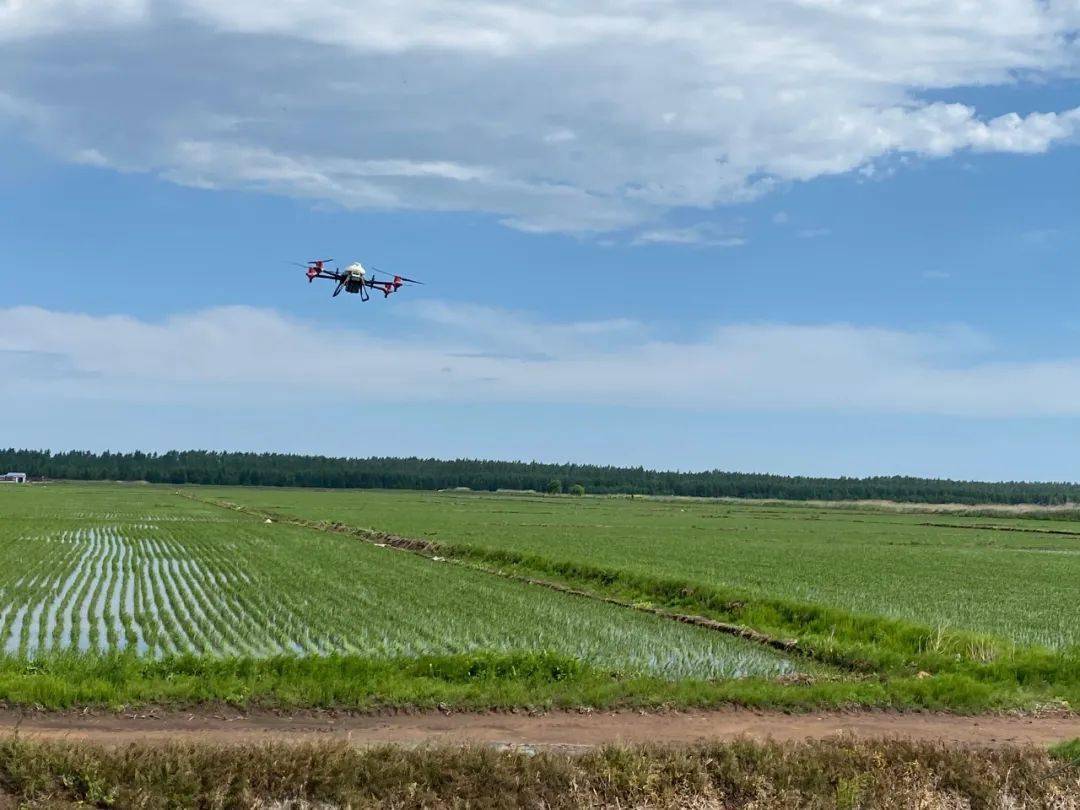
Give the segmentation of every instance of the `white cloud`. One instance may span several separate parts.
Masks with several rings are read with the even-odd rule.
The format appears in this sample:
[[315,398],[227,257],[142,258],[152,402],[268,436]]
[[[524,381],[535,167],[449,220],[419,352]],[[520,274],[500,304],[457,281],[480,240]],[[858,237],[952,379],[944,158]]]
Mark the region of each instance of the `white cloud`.
[[746,238],[723,227],[708,223],[700,223],[686,227],[656,228],[642,231],[633,238],[633,245],[659,244],[698,245],[703,246],[736,247],[746,244]]
[[830,234],[831,230],[827,228],[804,228],[796,231],[796,236],[805,239],[812,239],[826,236]]
[[148,0],[6,0],[0,6],[0,42],[75,30],[96,30],[133,25],[145,19],[148,8]]
[[543,139],[545,143],[552,144],[558,144],[567,143],[576,140],[577,136],[572,130],[565,128],[558,128],[546,134]]
[[967,104],[921,101],[920,93],[947,97],[951,88],[1075,76],[1080,63],[1074,32],[1080,25],[1076,0],[896,1],[869,4],[798,0],[638,3],[513,2],[284,0],[277,2],[194,0],[10,0],[0,12],[0,117],[29,109],[41,113],[20,119],[27,137],[64,158],[153,173],[187,184],[251,189],[356,207],[486,211],[523,230],[580,232],[652,228],[673,207],[711,207],[752,199],[788,182],[853,171],[886,178],[896,167],[877,163],[905,153],[940,159],[966,151],[1035,154],[1076,139],[1080,118],[1077,108],[988,117]]
[[100,317],[23,307],[0,311],[7,338],[0,359],[0,393],[26,403],[105,401],[129,403],[210,403],[248,407],[256,416],[262,402],[320,400],[371,402],[550,402],[732,410],[812,410],[993,416],[1080,416],[1080,358],[1002,362],[994,359],[994,348],[981,335],[959,327],[935,332],[911,332],[847,325],[736,324],[720,327],[698,339],[678,341],[658,336],[642,324],[621,320],[563,324],[544,323],[514,313],[430,303],[410,310],[417,323],[409,338],[393,339],[351,328],[328,329],[263,310],[241,307],[206,310],[151,323],[128,317]]
[[1057,239],[1061,234],[1061,230],[1054,228],[1038,228],[1023,232],[1021,236],[1022,240],[1028,244],[1043,247],[1047,246]]
[[630,340],[639,341],[644,339],[645,326],[630,319],[618,319],[565,323],[544,323],[523,313],[467,304],[450,305],[442,302],[420,302],[412,305],[407,311],[424,323],[437,327],[442,330],[439,336],[443,340],[448,335],[468,340],[470,354],[489,354],[494,352],[503,357],[552,358],[577,354],[583,351],[601,351],[611,341],[622,343]]

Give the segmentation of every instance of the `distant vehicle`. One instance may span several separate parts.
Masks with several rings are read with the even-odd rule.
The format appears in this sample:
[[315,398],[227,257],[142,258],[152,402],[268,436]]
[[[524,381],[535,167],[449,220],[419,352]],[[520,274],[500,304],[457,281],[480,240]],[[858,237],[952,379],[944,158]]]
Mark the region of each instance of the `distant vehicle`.
[[332,270],[325,267],[333,259],[309,260],[306,265],[296,264],[306,268],[306,275],[310,283],[317,279],[326,279],[338,282],[331,297],[337,297],[342,291],[353,294],[359,294],[363,302],[370,299],[370,290],[375,290],[383,293],[385,298],[396,292],[405,284],[423,284],[421,282],[398,275],[390,276],[384,272],[386,279],[377,278],[375,274],[383,272],[373,267],[371,277],[361,263],[355,262],[346,267],[344,272],[336,268]]

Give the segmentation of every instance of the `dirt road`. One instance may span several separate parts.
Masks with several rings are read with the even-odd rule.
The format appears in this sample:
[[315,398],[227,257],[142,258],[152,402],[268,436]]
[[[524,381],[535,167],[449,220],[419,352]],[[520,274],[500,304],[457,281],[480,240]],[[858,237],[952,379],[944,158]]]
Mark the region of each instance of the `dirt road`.
[[862,738],[904,738],[973,745],[1045,745],[1080,736],[1080,715],[1027,716],[988,715],[969,717],[929,713],[870,712],[791,714],[734,709],[718,711],[641,714],[632,712],[583,714],[572,712],[554,712],[540,716],[506,713],[355,715],[324,713],[301,713],[287,716],[264,712],[240,714],[227,710],[196,713],[120,714],[23,713],[0,710],[0,735],[18,734],[32,739],[82,741],[105,745],[122,745],[134,742],[166,743],[175,741],[226,744],[258,742],[301,742],[343,740],[359,746],[389,743],[407,744],[475,744],[572,750],[610,743],[688,743],[744,737],[779,740],[823,739],[843,733]]

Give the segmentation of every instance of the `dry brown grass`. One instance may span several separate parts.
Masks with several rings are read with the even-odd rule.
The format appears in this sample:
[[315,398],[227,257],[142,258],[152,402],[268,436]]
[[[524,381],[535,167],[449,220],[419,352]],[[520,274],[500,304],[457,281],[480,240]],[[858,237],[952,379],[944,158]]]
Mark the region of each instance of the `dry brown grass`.
[[575,756],[473,747],[357,749],[344,744],[292,746],[269,745],[220,748],[197,746],[102,748],[11,740],[0,744],[0,808],[5,794],[18,803],[59,806],[80,802],[96,806],[138,807],[279,808],[366,807],[709,808],[715,807],[926,808],[970,808],[1051,807],[1066,810],[1080,806],[1080,767],[1034,749],[970,749],[918,743],[834,741],[791,744],[736,743],[679,747],[606,748]]
[[[747,505],[779,505],[842,509],[863,509],[910,514],[951,514],[972,516],[1035,517],[1071,517],[1080,513],[1080,503],[1068,503],[1052,505],[1032,504],[982,504],[906,502],[881,499],[841,500],[802,500],[723,498],[710,499],[686,498],[690,500],[715,500],[720,502]],[[641,496],[659,499],[670,499],[664,496]]]

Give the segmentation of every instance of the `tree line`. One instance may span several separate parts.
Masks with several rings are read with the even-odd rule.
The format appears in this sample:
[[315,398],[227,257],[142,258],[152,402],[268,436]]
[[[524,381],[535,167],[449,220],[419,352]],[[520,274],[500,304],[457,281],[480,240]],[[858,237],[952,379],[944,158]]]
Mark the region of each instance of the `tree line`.
[[266,453],[173,451],[163,453],[59,452],[9,449],[0,451],[0,472],[11,470],[53,479],[147,481],[151,483],[433,490],[460,487],[490,491],[501,489],[546,491],[553,480],[583,487],[588,493],[831,500],[880,499],[928,503],[1021,503],[1054,504],[1080,502],[1080,485],[1072,483],[984,482],[894,476],[823,478],[719,471],[695,472],[659,471],[644,468],[463,459],[451,460],[383,457],[345,458]]

